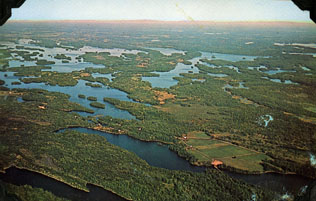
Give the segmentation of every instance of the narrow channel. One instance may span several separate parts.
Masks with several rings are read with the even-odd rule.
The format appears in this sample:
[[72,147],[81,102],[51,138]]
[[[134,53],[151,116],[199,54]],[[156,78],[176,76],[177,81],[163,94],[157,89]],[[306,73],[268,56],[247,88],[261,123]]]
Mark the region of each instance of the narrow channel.
[[[114,145],[118,146],[134,153],[144,160],[150,165],[156,167],[163,168],[171,170],[180,170],[196,172],[202,172],[206,170],[206,167],[200,167],[191,165],[188,161],[183,158],[179,157],[176,153],[172,151],[165,145],[161,145],[155,142],[147,142],[136,139],[126,135],[120,135],[112,134],[91,129],[83,128],[70,128],[56,131],[61,134],[67,130],[72,130],[77,131],[82,133],[95,134],[105,137],[107,141]],[[223,171],[228,175],[236,179],[240,179],[247,183],[260,186],[274,191],[283,194],[287,193],[290,194],[295,195],[300,192],[302,188],[312,182],[313,180],[302,176],[296,175],[290,175],[274,173],[256,174],[243,174],[227,171]]]

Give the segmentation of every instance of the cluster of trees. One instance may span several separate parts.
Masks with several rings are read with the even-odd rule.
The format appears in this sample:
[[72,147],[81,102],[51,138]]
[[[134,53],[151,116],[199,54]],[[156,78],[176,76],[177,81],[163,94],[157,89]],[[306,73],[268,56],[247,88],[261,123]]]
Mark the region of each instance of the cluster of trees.
[[21,81],[25,83],[46,83],[49,85],[56,86],[54,85],[65,86],[73,86],[77,85],[78,81],[77,81],[76,77],[79,78],[80,76],[80,72],[64,73],[59,73],[54,71],[52,72],[48,72],[44,71],[42,72],[41,72],[39,77],[30,77],[32,78],[27,77],[21,78]]
[[66,60],[71,60],[71,57],[69,57],[64,54],[56,54],[58,55],[54,56],[55,59]]
[[59,197],[48,191],[46,191],[40,188],[34,188],[28,185],[19,186],[7,183],[1,182],[0,180],[0,198],[7,201],[36,201],[40,200],[53,201],[68,201],[67,199]]

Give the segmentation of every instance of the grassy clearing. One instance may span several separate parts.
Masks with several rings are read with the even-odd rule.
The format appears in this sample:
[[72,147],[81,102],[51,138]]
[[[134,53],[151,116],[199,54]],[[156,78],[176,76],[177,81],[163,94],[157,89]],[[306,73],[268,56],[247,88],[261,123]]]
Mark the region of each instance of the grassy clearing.
[[195,131],[188,133],[187,138],[191,138],[206,139],[210,139],[210,136],[209,136],[203,132],[198,131]]
[[264,170],[260,163],[264,160],[270,158],[262,153],[256,152],[249,149],[238,146],[225,142],[218,140],[214,140],[209,137],[203,132],[192,132],[187,135],[188,137],[185,143],[186,143],[188,152],[196,157],[199,162],[203,164],[210,164],[214,160],[218,160],[223,162],[227,166],[251,172],[263,172]]
[[238,169],[246,170],[251,171],[260,171],[260,172],[264,171],[262,164],[261,166],[260,163],[261,161],[266,159],[268,158],[265,154],[261,154],[255,153],[254,154],[241,156],[236,156],[236,158],[226,157],[228,158],[221,158],[222,162],[227,165],[230,166],[234,167]]

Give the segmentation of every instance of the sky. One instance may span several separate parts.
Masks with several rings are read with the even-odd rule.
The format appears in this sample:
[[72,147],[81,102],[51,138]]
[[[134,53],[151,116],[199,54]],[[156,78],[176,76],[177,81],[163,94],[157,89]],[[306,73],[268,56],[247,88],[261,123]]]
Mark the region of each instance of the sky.
[[310,22],[309,11],[302,11],[289,0],[27,0],[19,9],[12,9],[12,15],[11,19],[16,20],[153,20],[176,21],[267,21],[306,21]]

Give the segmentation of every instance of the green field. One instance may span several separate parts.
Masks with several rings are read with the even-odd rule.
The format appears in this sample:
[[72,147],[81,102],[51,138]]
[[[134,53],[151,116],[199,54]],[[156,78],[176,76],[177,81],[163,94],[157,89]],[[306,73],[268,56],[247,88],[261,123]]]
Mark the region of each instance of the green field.
[[186,148],[188,152],[197,158],[198,162],[205,165],[210,165],[214,159],[223,162],[227,166],[237,169],[245,171],[254,172],[263,172],[264,170],[261,164],[263,160],[270,159],[267,155],[242,147],[228,143],[223,141],[211,139],[211,137],[202,132],[192,132],[187,135],[187,138],[182,138],[184,143],[186,144]]

